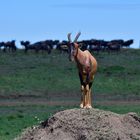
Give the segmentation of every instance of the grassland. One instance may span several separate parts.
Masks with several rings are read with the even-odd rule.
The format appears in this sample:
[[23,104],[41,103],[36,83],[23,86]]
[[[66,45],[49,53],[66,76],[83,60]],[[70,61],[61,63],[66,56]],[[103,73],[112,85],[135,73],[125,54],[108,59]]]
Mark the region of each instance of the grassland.
[[[37,54],[30,52],[27,54],[21,51],[19,51],[15,53],[6,53],[0,52],[0,140],[11,140],[17,135],[25,128],[34,125],[47,118],[54,113],[60,110],[68,109],[69,108],[78,107],[80,96],[80,85],[75,64],[68,61],[67,54],[61,54],[55,50],[49,55],[45,52]],[[105,52],[103,52],[98,55],[94,54],[98,62],[98,71],[95,77],[93,88],[93,103],[95,107],[101,109],[108,110],[119,113],[136,112],[140,115],[140,50],[128,49],[123,49],[119,54],[113,53],[109,54]]]

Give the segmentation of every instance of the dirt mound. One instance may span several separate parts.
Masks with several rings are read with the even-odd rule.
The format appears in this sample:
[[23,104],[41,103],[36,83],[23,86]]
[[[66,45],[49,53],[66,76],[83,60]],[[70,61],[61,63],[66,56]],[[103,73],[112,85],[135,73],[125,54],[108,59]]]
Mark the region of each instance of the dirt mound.
[[67,110],[59,112],[54,115],[50,118],[44,122],[39,125],[41,126],[36,126],[28,129],[24,132],[22,134],[19,138],[15,139],[22,140],[140,140],[140,117],[139,117],[134,113],[130,113],[123,115],[118,114],[107,111],[104,111],[96,109],[70,109],[72,110]]

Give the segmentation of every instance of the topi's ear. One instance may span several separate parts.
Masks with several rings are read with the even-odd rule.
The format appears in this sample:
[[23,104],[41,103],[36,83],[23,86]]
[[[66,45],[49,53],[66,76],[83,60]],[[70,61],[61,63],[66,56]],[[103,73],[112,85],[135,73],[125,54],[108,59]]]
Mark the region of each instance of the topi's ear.
[[77,43],[74,43],[74,46],[76,49],[80,47],[79,46]]

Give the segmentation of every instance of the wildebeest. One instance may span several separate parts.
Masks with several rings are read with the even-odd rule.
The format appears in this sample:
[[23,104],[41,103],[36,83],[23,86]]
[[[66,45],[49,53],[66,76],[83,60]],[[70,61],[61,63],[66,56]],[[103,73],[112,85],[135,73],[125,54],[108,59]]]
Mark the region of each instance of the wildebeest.
[[29,50],[34,50],[35,49],[34,46],[30,47],[32,46],[28,46],[30,45],[30,41],[20,41],[21,45],[25,47],[25,53]]
[[107,49],[108,51],[109,54],[112,50],[113,51],[118,53],[120,50],[122,46],[124,41],[122,40],[110,40],[112,41],[108,42],[107,46],[109,47]]
[[15,52],[17,49],[17,48],[15,44],[15,40],[11,40],[13,41],[3,42],[4,49],[3,50],[4,52],[9,51]]
[[63,41],[58,43],[56,49],[60,51],[61,54],[66,53],[68,53],[68,41],[63,40]]
[[102,40],[91,39],[89,43],[89,50],[90,52],[94,51],[92,52],[97,52],[98,55],[99,53],[100,52],[102,48],[102,43],[101,45],[102,41]]
[[126,47],[130,47],[130,45],[132,45],[134,41],[132,40],[134,39],[129,39],[131,40],[124,41],[123,46]]
[[21,41],[21,46],[22,44],[25,48],[25,53],[29,50],[35,50],[35,52],[39,52],[40,50],[44,50],[48,52],[49,55],[51,52],[51,47],[49,43],[48,45],[48,41],[40,41],[32,44],[31,45],[29,41]]
[[4,42],[0,42],[0,48],[1,50],[3,46],[4,48]]

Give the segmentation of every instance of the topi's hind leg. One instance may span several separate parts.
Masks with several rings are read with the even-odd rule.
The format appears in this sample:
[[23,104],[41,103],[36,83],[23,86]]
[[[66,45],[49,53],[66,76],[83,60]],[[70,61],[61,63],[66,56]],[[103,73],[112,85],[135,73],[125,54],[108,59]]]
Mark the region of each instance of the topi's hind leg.
[[79,71],[79,75],[81,86],[81,101],[80,106],[82,109],[85,105],[85,89],[83,81],[83,78],[80,72]]
[[88,108],[92,108],[92,106],[91,99],[92,101],[91,94],[91,89],[94,77],[94,76],[93,74],[90,78],[89,89],[89,96],[88,94],[89,98],[88,104],[89,102],[88,107]]
[[89,87],[89,108],[92,108],[92,105],[91,100],[92,100],[91,96],[91,92],[92,82],[90,82]]
[[91,105],[91,94],[90,89],[91,85],[89,84],[90,78],[90,73],[87,73],[86,78],[85,92],[85,104],[84,108],[92,108]]
[[85,103],[84,102],[84,93],[85,95],[84,91],[84,87],[85,86],[81,85],[81,99],[80,108],[83,108]]
[[87,103],[87,95],[86,88],[87,87],[83,86],[83,94],[82,92],[83,96],[83,98],[82,105],[83,103],[83,107],[84,109]]

